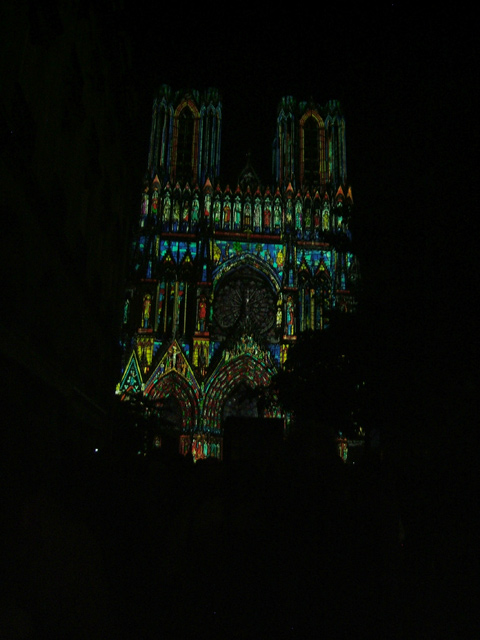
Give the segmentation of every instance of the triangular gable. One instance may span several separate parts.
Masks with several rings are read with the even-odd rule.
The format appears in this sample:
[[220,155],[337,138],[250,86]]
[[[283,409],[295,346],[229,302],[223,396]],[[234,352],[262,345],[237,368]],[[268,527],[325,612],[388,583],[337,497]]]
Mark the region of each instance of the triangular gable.
[[193,266],[193,258],[191,254],[190,247],[191,246],[187,245],[185,253],[181,261],[181,266],[190,267],[188,266]]
[[315,276],[316,277],[326,278],[330,280],[330,275],[327,264],[326,265],[325,261],[323,257],[320,261],[320,262],[316,271]]
[[171,247],[168,247],[166,251],[163,259],[162,262],[164,265],[175,264],[175,259],[174,259]]
[[183,349],[176,339],[173,339],[166,348],[155,369],[150,377],[145,384],[145,392],[147,395],[152,387],[155,386],[159,378],[173,371],[184,377],[190,384],[196,396],[199,397],[200,390],[200,386],[197,381]]
[[302,256],[298,269],[298,275],[305,275],[310,276],[311,274],[309,266],[306,259],[305,253],[303,253]]
[[136,393],[140,393],[143,388],[143,384],[138,359],[134,349],[133,349],[121,379],[121,380],[117,386],[117,393],[122,395],[129,392]]

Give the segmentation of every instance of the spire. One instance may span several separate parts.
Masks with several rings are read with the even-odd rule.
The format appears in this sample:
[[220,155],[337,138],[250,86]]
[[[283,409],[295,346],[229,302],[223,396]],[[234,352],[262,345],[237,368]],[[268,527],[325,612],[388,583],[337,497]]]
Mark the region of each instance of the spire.
[[255,192],[260,185],[260,181],[251,163],[251,155],[248,151],[246,158],[247,158],[245,167],[240,174],[238,179],[238,183],[245,191],[249,186],[251,192]]

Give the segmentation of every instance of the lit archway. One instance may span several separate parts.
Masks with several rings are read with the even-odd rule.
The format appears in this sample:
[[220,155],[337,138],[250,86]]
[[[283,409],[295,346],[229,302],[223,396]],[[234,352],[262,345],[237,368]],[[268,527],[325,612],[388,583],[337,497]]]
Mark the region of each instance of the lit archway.
[[154,380],[145,390],[145,395],[153,401],[157,400],[168,405],[171,401],[168,398],[173,397],[180,407],[181,415],[180,425],[183,432],[192,432],[198,423],[198,405],[196,395],[186,379],[175,370],[170,371]]
[[[236,356],[227,351],[211,379],[211,385],[207,388],[204,403],[202,421],[206,428],[220,433],[222,427],[222,419],[226,402],[239,387],[244,389],[259,390],[268,385],[275,371],[266,352],[253,342],[249,342],[249,338],[244,336],[244,344],[248,345],[241,355]],[[235,347],[232,353],[235,354]],[[238,348],[242,348],[241,343]]]

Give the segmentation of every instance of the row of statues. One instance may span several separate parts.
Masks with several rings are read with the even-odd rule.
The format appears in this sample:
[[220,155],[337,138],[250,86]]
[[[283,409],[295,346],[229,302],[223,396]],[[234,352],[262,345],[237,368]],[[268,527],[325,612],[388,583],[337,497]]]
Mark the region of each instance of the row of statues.
[[196,228],[202,220],[217,230],[262,232],[278,234],[285,230],[329,232],[339,229],[344,230],[342,199],[332,208],[328,199],[314,199],[286,198],[284,202],[280,197],[263,199],[259,197],[247,198],[225,196],[222,201],[220,197],[212,198],[211,194],[205,194],[201,199],[197,194],[192,198],[172,198],[169,191],[161,198],[156,189],[150,198],[148,191],[143,194],[140,226],[144,227],[149,222],[160,227],[164,230],[186,232]]

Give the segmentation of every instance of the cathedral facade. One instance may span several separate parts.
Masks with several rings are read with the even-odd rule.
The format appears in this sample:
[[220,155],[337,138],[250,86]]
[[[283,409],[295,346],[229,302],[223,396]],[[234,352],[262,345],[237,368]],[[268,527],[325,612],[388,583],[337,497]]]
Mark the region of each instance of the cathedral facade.
[[180,453],[192,452],[194,458],[223,457],[225,426],[230,418],[245,417],[286,419],[275,395],[268,392],[271,378],[283,365],[290,347],[302,332],[325,329],[334,308],[351,313],[356,305],[352,292],[357,275],[357,261],[351,250],[349,223],[353,208],[352,190],[347,182],[345,124],[338,101],[330,101],[324,106],[287,97],[280,100],[276,116],[276,133],[272,148],[272,184],[264,186],[248,160],[234,185],[219,185],[222,112],[221,96],[217,90],[182,92],[163,85],[154,99],[147,172],[139,202],[138,221],[131,248],[131,265],[126,292],[122,332],[124,358],[117,393],[126,401],[133,394],[142,394],[157,408],[158,432],[154,437],[158,443],[163,429],[177,434]]

